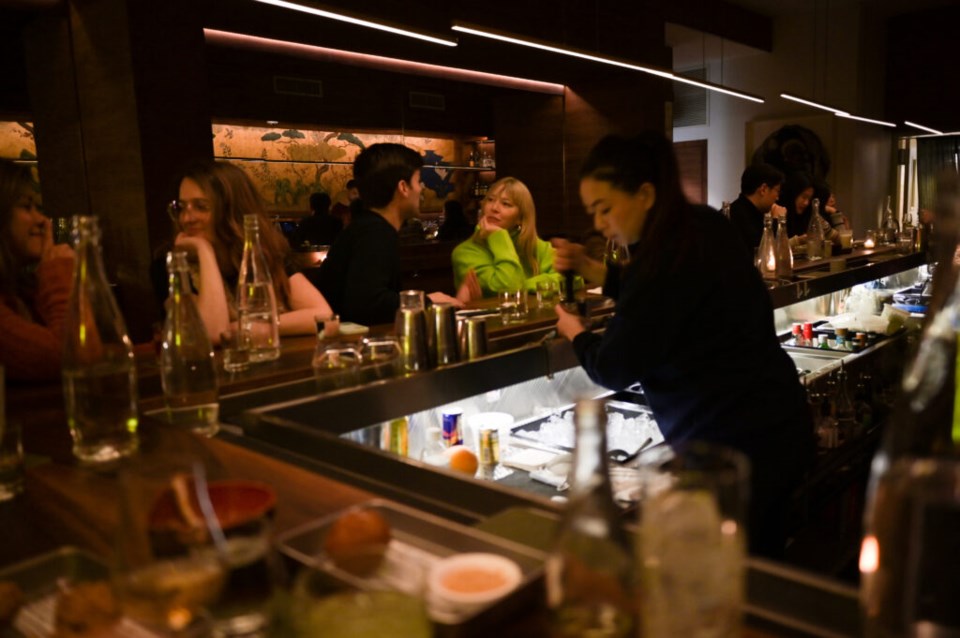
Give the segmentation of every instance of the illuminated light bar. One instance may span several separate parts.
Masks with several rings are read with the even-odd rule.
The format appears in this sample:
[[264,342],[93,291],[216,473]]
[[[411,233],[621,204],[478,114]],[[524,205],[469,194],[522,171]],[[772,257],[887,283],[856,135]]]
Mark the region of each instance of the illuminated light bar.
[[450,40],[420,32],[376,22],[321,8],[282,0],[255,0],[262,3],[310,14],[359,26],[370,28],[446,46],[455,47],[458,43],[454,40]]
[[862,117],[839,112],[835,115],[845,118],[864,122],[874,124],[895,128],[896,124],[895,123]]
[[924,131],[938,135],[944,135],[944,132],[912,122],[908,121],[904,121],[904,124]]
[[598,55],[586,51],[563,47],[548,43],[475,26],[459,22],[455,22],[451,28],[459,32],[504,42],[528,47],[553,53],[641,72],[667,79],[697,86],[743,99],[763,104],[763,98],[715,84],[696,80],[676,75],[667,70],[637,64],[625,59]]
[[809,100],[785,93],[781,93],[779,97],[809,106],[831,112],[839,116],[849,116],[849,113],[840,109]]
[[367,68],[432,77],[555,95],[564,95],[565,85],[452,67],[441,66],[394,58],[328,48],[318,46],[211,29],[204,29],[206,41],[215,45],[267,52]]

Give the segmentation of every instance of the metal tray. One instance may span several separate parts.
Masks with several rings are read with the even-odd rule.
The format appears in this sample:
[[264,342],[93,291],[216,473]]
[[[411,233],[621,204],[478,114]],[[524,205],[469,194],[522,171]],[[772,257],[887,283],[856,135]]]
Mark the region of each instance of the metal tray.
[[358,507],[374,509],[384,516],[391,528],[391,541],[383,562],[373,575],[360,577],[338,569],[323,551],[323,541],[331,526],[344,512],[339,512],[287,531],[277,537],[279,552],[297,564],[322,571],[348,587],[363,589],[378,589],[387,588],[414,594],[421,592],[409,590],[423,580],[410,576],[415,569],[423,579],[431,564],[442,558],[463,552],[486,552],[498,554],[513,560],[520,566],[523,577],[520,586],[505,598],[471,614],[457,614],[430,609],[430,617],[438,627],[438,633],[445,635],[483,636],[518,612],[527,613],[543,601],[543,565],[545,555],[529,547],[401,505],[374,499]]
[[[60,583],[73,584],[90,581],[109,580],[109,569],[100,559],[85,551],[74,547],[66,546],[53,551],[24,561],[0,570],[0,581],[11,581],[17,584],[24,594],[25,602],[11,626],[0,627],[0,638],[44,638],[54,634],[56,605],[60,592]],[[114,627],[113,632],[107,635],[129,638],[160,638],[156,634],[123,617]]]

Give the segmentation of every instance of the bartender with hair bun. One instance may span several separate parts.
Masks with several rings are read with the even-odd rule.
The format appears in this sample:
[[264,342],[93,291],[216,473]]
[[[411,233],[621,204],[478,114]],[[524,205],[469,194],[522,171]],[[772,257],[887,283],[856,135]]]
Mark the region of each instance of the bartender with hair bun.
[[[579,361],[594,381],[616,391],[639,382],[667,443],[699,440],[725,445],[743,451],[751,461],[749,540],[751,553],[775,557],[783,554],[785,543],[784,520],[789,499],[813,459],[814,447],[811,417],[795,366],[776,338],[770,296],[732,224],[715,210],[689,203],[683,193],[671,144],[661,133],[648,133],[633,137],[610,136],[597,143],[581,169],[580,195],[587,212],[603,236],[630,245],[631,262],[621,271],[610,270],[606,277],[619,277],[619,286],[604,286],[618,291],[615,313],[602,335],[586,330],[580,318],[557,306],[559,334],[571,340]],[[596,263],[586,259],[580,246],[560,242],[556,247],[555,265],[558,271],[576,270],[589,280],[599,274]]]

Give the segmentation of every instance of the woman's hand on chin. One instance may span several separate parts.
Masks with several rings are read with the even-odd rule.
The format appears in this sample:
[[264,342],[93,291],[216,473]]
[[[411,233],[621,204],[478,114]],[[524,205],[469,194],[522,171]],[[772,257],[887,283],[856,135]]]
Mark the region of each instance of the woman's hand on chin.
[[206,250],[213,251],[212,245],[205,237],[193,235],[188,235],[182,232],[177,235],[174,242],[175,246],[181,248],[194,255]]
[[498,225],[491,221],[488,216],[484,215],[479,220],[478,224],[480,231],[480,238],[485,239],[489,237],[494,232],[501,229]]

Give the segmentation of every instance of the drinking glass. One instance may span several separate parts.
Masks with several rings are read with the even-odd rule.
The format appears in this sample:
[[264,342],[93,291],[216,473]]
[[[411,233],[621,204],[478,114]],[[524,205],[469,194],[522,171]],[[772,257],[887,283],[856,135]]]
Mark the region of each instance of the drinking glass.
[[361,360],[361,356],[357,349],[339,342],[327,343],[323,341],[318,341],[312,364],[316,380],[321,391],[347,387],[354,385],[359,381],[359,368]]
[[120,474],[120,531],[117,537],[117,554],[113,572],[113,581],[124,615],[154,631],[168,636],[186,636],[203,635],[210,627],[209,608],[220,596],[225,580],[225,562],[226,550],[223,533],[214,514],[207,487],[206,470],[202,462],[149,462],[125,467]]
[[226,331],[221,333],[220,338],[220,344],[222,349],[224,370],[231,373],[237,372],[245,370],[249,367],[250,357],[250,347],[248,335],[239,330],[237,331]]
[[364,340],[361,352],[361,359],[364,367],[369,367],[376,379],[383,379],[398,375],[401,369],[401,350],[398,340],[394,337],[381,337],[373,339]]
[[741,453],[719,446],[695,443],[681,446],[656,448],[641,455],[640,519],[637,554],[643,581],[642,620],[647,638],[698,636],[730,638],[740,635],[740,611],[744,595],[745,517],[748,462]]
[[546,280],[538,281],[536,285],[538,306],[542,309],[548,309],[554,307],[559,299],[560,288],[558,280]]
[[604,260],[606,264],[622,267],[629,263],[630,258],[630,254],[628,246],[615,238],[609,238],[606,243],[604,255]]
[[403,310],[424,310],[425,306],[425,293],[420,290],[404,290],[399,293],[400,299],[400,304],[399,308]]
[[501,291],[499,294],[501,319],[503,324],[522,323],[527,316],[527,291],[522,287],[519,288]]

